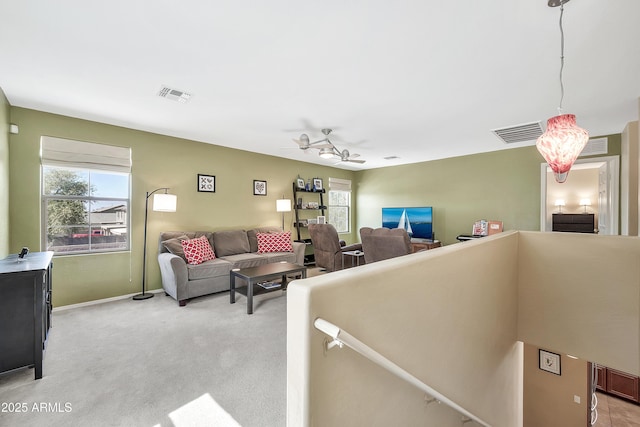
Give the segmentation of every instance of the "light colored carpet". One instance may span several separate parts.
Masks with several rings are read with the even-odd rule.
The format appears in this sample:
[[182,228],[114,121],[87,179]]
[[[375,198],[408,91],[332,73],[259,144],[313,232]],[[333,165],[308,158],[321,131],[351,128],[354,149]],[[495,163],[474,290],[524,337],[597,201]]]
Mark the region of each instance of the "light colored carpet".
[[[55,312],[44,359],[43,379],[34,381],[32,368],[0,376],[0,426],[178,426],[216,426],[221,427],[284,426],[286,406],[286,294],[278,291],[254,298],[254,315],[246,315],[246,297],[239,295],[235,304],[230,304],[228,292],[194,299],[184,307],[178,307],[177,302],[161,293],[146,301],[124,300]],[[25,411],[16,413],[16,404]]]

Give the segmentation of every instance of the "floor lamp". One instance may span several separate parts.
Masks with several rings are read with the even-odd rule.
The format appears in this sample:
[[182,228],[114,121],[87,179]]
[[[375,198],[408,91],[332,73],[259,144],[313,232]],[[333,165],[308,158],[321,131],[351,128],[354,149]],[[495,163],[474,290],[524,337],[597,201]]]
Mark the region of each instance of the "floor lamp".
[[282,199],[280,199],[276,200],[276,211],[278,212],[282,212],[282,228],[284,232],[284,218],[285,212],[290,212],[291,210],[291,200],[287,199],[284,199],[284,195]]
[[[159,188],[151,192],[146,193],[145,207],[144,226],[143,255],[142,289],[142,293],[134,296],[132,300],[145,300],[153,297],[153,293],[145,293],[146,283],[146,253],[147,231],[148,207],[148,201],[151,196],[154,195],[153,204],[153,210],[163,212],[176,212],[177,196],[166,192],[170,188]],[[164,190],[164,194],[155,194],[156,192]]]

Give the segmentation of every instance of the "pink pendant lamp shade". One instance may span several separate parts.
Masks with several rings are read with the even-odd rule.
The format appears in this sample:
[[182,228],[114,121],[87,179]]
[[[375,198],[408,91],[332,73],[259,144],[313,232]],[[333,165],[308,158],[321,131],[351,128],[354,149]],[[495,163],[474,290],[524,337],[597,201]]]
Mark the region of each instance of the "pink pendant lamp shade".
[[589,139],[588,132],[576,125],[575,115],[571,114],[563,114],[548,119],[546,132],[537,139],[536,143],[536,147],[553,171],[557,182],[561,183],[565,182],[571,167],[585,146]]

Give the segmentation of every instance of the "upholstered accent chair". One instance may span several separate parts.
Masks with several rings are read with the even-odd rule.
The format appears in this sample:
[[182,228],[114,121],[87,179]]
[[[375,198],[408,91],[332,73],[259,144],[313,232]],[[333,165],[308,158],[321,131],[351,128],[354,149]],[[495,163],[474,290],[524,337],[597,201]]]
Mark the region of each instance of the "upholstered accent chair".
[[411,240],[406,230],[402,229],[376,228],[364,227],[360,229],[360,235],[364,254],[365,262],[370,263],[404,255],[412,253],[412,249]]
[[308,228],[313,245],[315,262],[316,266],[323,268],[328,272],[342,269],[342,253],[348,251],[362,250],[362,245],[358,243],[350,245],[342,245],[337,232],[333,225],[329,224],[309,224]]

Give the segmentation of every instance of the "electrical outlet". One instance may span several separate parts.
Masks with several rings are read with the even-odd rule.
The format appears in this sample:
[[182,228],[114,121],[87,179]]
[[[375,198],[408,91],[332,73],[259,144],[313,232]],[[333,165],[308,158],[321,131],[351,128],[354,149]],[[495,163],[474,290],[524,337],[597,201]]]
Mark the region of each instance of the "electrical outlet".
[[580,404],[581,400],[580,396],[576,395],[575,394],[573,399],[576,404]]

